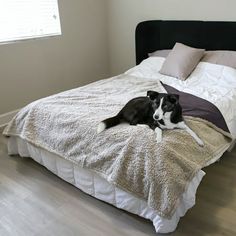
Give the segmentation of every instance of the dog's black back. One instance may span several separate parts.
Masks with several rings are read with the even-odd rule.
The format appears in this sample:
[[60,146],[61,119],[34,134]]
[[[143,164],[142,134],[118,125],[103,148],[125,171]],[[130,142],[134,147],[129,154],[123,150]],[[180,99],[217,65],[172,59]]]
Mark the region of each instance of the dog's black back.
[[119,117],[121,121],[127,122],[131,125],[144,124],[152,124],[154,120],[153,119],[154,110],[152,104],[152,102],[149,97],[138,97],[129,101],[124,107],[118,114],[118,118]]

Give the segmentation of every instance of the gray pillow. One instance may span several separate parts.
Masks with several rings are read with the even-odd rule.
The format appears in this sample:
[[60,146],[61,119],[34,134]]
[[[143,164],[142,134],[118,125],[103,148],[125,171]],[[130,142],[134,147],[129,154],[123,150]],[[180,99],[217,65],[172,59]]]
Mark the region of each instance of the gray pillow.
[[158,50],[148,54],[149,57],[161,57],[166,58],[169,54],[171,50],[169,49],[165,49],[163,50]]
[[236,69],[236,51],[224,51],[218,50],[220,51],[207,51],[205,52],[203,57],[201,61],[205,62],[209,62],[210,63],[222,65],[231,67]]
[[174,77],[182,80],[186,80],[187,78],[195,68],[203,56],[205,51],[204,49],[199,49],[190,47],[180,43],[176,43],[174,47],[167,57],[160,71],[160,73],[166,75]]
[[[205,51],[204,55],[201,60],[202,62],[206,62],[214,64],[222,65],[234,68],[235,70],[236,68],[236,51],[218,50],[216,51]],[[151,57],[161,57],[166,58],[169,54],[172,51],[169,49],[166,49],[162,50],[158,50],[148,54],[150,58]]]

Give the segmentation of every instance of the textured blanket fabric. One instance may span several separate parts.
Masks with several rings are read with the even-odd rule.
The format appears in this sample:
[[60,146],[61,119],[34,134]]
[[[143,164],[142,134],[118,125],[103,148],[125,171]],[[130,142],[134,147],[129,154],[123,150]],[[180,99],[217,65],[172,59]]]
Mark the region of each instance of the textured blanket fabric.
[[169,219],[175,211],[180,197],[196,173],[225,148],[229,145],[231,140],[229,134],[217,128],[209,122],[195,118],[187,117],[186,122],[202,139],[205,143],[205,147],[198,146],[189,134],[182,130],[171,130],[163,132],[163,141],[157,145],[154,131],[148,128],[123,124],[109,129],[96,135],[96,129],[99,122],[115,114],[132,98],[146,95],[147,90],[165,91],[159,81],[123,75],[101,81],[79,88],[68,91],[36,101],[21,110],[5,129],[4,134],[8,136],[17,136],[39,147],[43,148],[85,168],[91,169],[103,177],[109,182],[147,201],[150,207],[156,210],[159,215]]

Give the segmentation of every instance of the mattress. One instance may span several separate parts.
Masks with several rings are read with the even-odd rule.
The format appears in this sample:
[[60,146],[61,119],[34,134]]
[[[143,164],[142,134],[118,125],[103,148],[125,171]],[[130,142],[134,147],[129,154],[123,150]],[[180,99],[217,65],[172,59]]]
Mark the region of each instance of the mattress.
[[[31,158],[65,181],[75,186],[84,192],[98,199],[108,203],[116,207],[137,215],[146,219],[150,220],[153,224],[157,233],[166,233],[173,232],[176,228],[181,217],[185,215],[187,211],[195,205],[195,198],[197,189],[205,173],[204,171],[200,170],[192,180],[187,189],[182,196],[178,207],[172,218],[170,220],[160,217],[154,210],[150,208],[144,200],[140,199],[125,191],[111,184],[94,172],[80,167],[69,161],[62,158],[43,149],[36,147],[20,138],[11,136],[8,140],[8,151],[9,155],[14,155],[18,154],[22,157],[29,157]],[[215,160],[219,159],[221,157],[216,157]],[[226,151],[223,149],[222,153]]]

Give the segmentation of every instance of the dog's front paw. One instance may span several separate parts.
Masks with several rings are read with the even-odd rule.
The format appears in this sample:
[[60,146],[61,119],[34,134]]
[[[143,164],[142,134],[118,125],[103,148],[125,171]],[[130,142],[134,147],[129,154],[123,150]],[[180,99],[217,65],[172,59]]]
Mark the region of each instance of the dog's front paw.
[[156,142],[159,143],[162,141],[162,137],[160,137],[156,136]]
[[156,128],[155,131],[156,135],[156,139],[157,143],[160,143],[162,140],[162,130],[160,128]]
[[204,147],[204,142],[200,139],[198,139],[196,140],[198,144],[200,147]]
[[199,146],[204,147],[205,144],[204,143],[201,139],[199,143],[198,141]]

